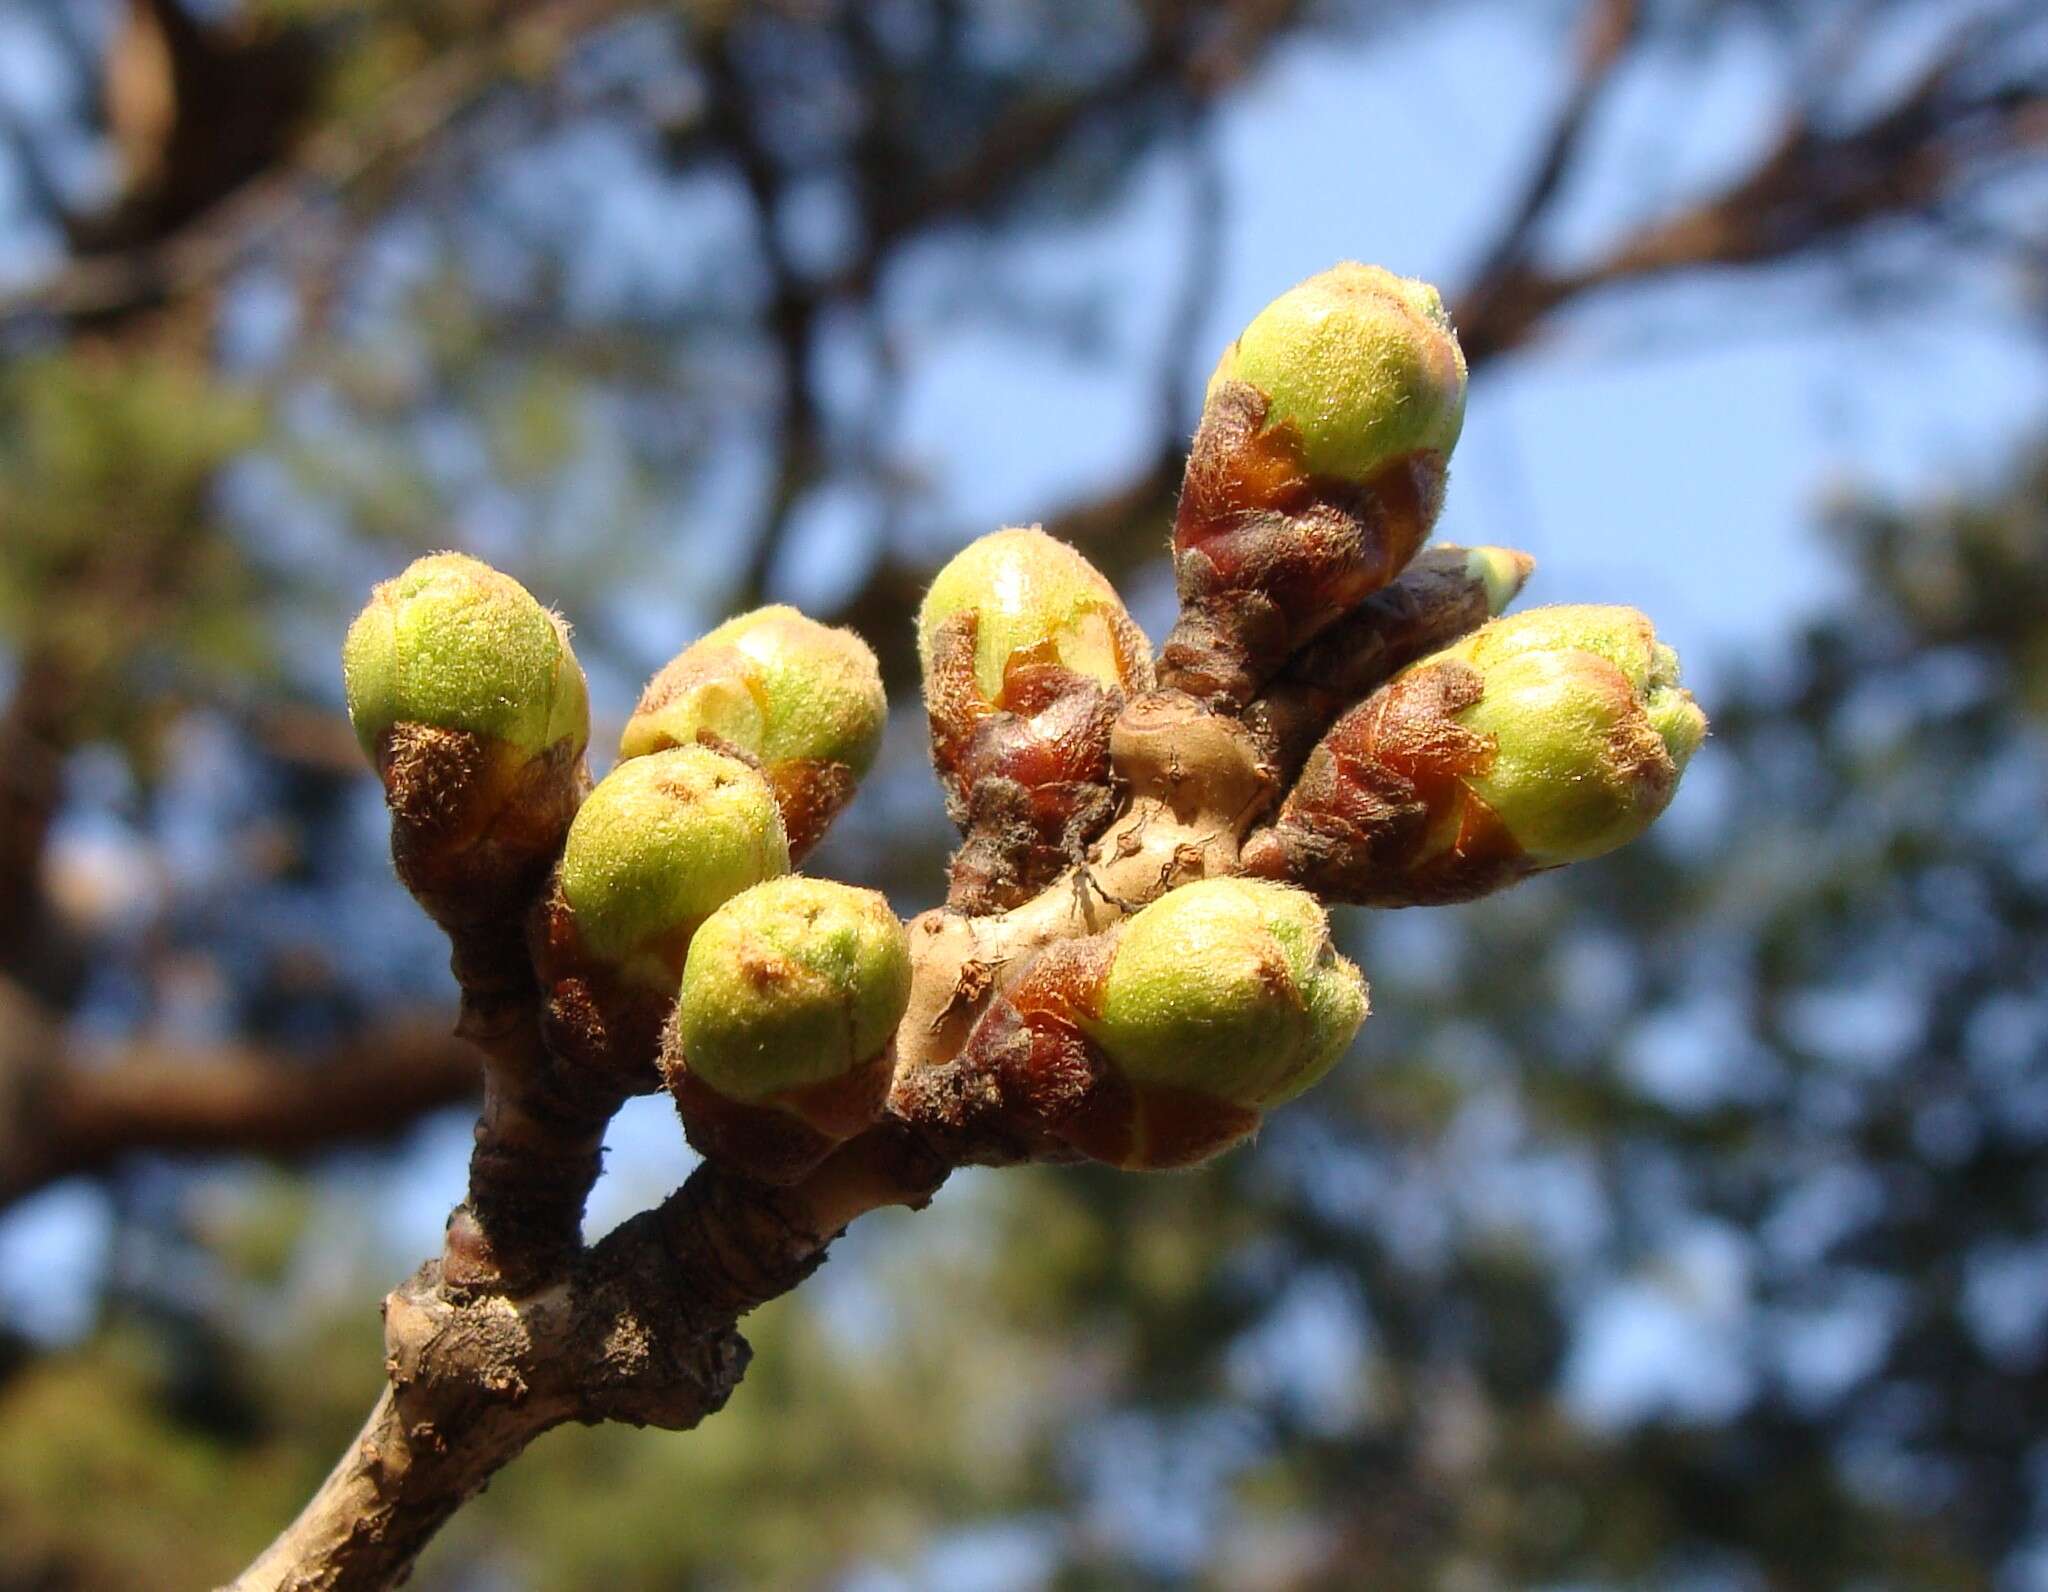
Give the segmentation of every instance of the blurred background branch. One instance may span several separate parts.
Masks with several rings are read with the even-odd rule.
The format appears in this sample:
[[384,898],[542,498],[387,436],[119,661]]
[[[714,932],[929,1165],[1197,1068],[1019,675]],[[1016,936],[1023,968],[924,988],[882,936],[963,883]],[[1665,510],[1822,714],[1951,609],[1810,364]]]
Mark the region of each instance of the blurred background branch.
[[248,1153],[288,1160],[341,1143],[388,1138],[420,1114],[469,1100],[477,1090],[475,1053],[449,1033],[445,1015],[396,1017],[311,1056],[240,1046],[129,1045],[110,1055],[79,1056],[20,993],[0,987],[0,1018],[5,1024],[4,1050],[0,1050],[0,1098],[6,1102],[5,1139],[0,1142],[0,1208],[64,1177],[102,1172],[123,1156],[140,1151],[169,1154]]

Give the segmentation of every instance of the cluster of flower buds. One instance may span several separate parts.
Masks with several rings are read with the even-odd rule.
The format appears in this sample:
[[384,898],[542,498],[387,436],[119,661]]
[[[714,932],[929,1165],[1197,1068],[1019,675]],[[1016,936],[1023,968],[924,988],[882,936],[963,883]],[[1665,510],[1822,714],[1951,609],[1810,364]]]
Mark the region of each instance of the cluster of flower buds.
[[[1666,648],[1634,609],[1568,605],[1500,617],[1531,571],[1528,557],[1504,548],[1425,547],[1463,416],[1465,364],[1434,290],[1374,268],[1345,264],[1281,296],[1226,353],[1212,380],[1173,534],[1181,612],[1160,664],[1111,584],[1077,552],[1036,529],[1005,529],[967,546],[933,581],[916,622],[935,767],[963,836],[946,905],[906,927],[877,893],[793,874],[874,761],[887,713],[875,657],[859,638],[776,606],[722,624],[659,671],[625,729],[619,765],[592,790],[582,764],[589,710],[563,626],[508,578],[455,554],[424,559],[377,591],[345,648],[350,713],[390,795],[400,872],[451,933],[492,914],[521,921],[542,1000],[537,1043],[580,1131],[630,1094],[666,1086],[704,1155],[763,1184],[865,1163],[833,1152],[887,1121],[874,1143],[915,1143],[929,1161],[1090,1158],[1129,1169],[1191,1166],[1238,1142],[1332,1067],[1367,1015],[1365,979],[1333,949],[1324,902],[1393,906],[1465,900],[1632,840],[1664,809],[1707,727]],[[579,1200],[600,1140],[586,1131],[559,1158],[561,1187]],[[486,1169],[518,1158],[535,1116],[513,1101]],[[547,1231],[572,1231],[581,1206],[561,1199]]]
[[857,637],[777,605],[741,616],[708,633],[656,673],[623,732],[620,763],[591,793],[567,836],[553,884],[532,926],[534,960],[546,993],[545,1020],[550,1046],[575,1067],[632,1094],[659,1088],[658,1054],[693,937],[706,919],[740,891],[785,873],[823,834],[874,759],[887,714],[874,654]]
[[1367,1014],[1367,991],[1358,969],[1334,951],[1324,910],[1302,890],[1250,879],[1222,878],[1180,886],[1108,930],[1042,951],[1015,986],[997,997],[976,1025],[962,1059],[969,1073],[989,1078],[1012,1127],[1081,1155],[1128,1169],[1173,1169],[1205,1160],[1254,1132],[1265,1111],[1295,1097],[1321,1078],[1346,1049]]
[[1003,530],[976,540],[937,575],[919,611],[918,636],[934,760],[950,813],[968,838],[953,860],[949,904],[972,914],[996,912],[1026,901],[1071,865],[1113,816],[1110,762],[1111,727],[1128,697],[1153,687],[1152,650],[1108,580],[1072,548],[1034,528]]
[[1678,661],[1640,612],[1626,607],[1570,605],[1541,608],[1493,622],[1408,668],[1336,722],[1314,751],[1274,824],[1251,837],[1242,855],[1249,872],[1300,883],[1326,899],[1386,907],[1464,901],[1492,892],[1538,871],[1601,855],[1637,837],[1667,807],[1687,762],[1706,734],[1706,717],[1678,682]]
[[1441,507],[1449,457],[1462,428],[1467,374],[1463,357],[1435,289],[1374,267],[1346,263],[1298,285],[1257,315],[1215,368],[1190,457],[1172,540],[1182,615],[1164,648],[1161,684],[1240,709],[1305,643],[1395,577],[1423,545]]
[[421,558],[380,586],[348,632],[343,651],[345,695],[355,732],[385,787],[393,821],[393,854],[401,879],[434,919],[453,933],[518,911],[552,862],[588,782],[583,763],[589,728],[586,686],[563,623],[511,578],[463,554],[443,553]]

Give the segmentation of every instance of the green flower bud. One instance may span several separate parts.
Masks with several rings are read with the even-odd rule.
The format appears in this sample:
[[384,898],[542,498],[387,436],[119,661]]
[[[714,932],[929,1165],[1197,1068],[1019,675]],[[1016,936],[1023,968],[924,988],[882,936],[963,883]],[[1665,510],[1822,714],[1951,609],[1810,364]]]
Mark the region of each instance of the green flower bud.
[[521,756],[535,757],[569,738],[579,755],[589,733],[585,680],[572,652],[564,624],[511,578],[464,554],[442,553],[419,558],[397,577],[376,587],[370,603],[351,626],[342,649],[347,707],[359,740],[374,761],[384,735],[402,723],[466,732],[507,746]]
[[1303,891],[1250,879],[1220,878],[1181,886],[1141,910],[1125,925],[1100,992],[1095,1015],[1080,1013],[1080,1025],[1128,1083],[1201,1095],[1253,1111],[1262,1111],[1297,1096],[1323,1076],[1347,1048],[1367,1013],[1367,990],[1358,968],[1333,950],[1323,908]]
[[1482,676],[1483,694],[1456,716],[1461,726],[1493,740],[1495,752],[1488,766],[1465,777],[1466,787],[1487,806],[1537,867],[1548,867],[1599,856],[1637,837],[1666,806],[1689,759],[1705,736],[1706,717],[1678,682],[1678,660],[1672,649],[1656,640],[1650,621],[1636,610],[1619,606],[1565,605],[1533,610],[1490,624],[1438,656],[1465,662]]
[[707,634],[666,665],[650,682],[622,736],[621,755],[630,760],[667,747],[705,743],[758,764],[781,806],[792,857],[801,858],[817,842],[847,802],[878,751],[886,717],[886,700],[873,651],[852,631],[824,626],[788,606],[776,605],[741,615]]
[[1418,451],[1449,455],[1462,429],[1466,387],[1466,364],[1437,291],[1430,284],[1348,261],[1303,282],[1266,306],[1225,353],[1210,380],[1211,397],[1227,382],[1244,382],[1266,397],[1265,427],[1291,426],[1299,434],[1303,464],[1312,474],[1363,483],[1393,461]]
[[1657,640],[1651,621],[1637,609],[1619,605],[1561,604],[1534,608],[1475,630],[1445,650],[1440,656],[1457,657],[1483,672],[1495,665],[1523,655],[1575,650],[1596,654],[1620,669],[1637,691],[1672,688],[1676,683],[1679,664],[1674,650]]
[[590,792],[569,828],[558,872],[560,890],[584,952],[639,985],[674,991],[691,938],[705,919],[742,891],[788,871],[789,853],[777,804],[761,773],[734,759],[697,745],[670,749],[622,762]]
[[708,633],[665,667],[648,686],[621,739],[621,756],[631,759],[665,747],[695,744],[704,733],[748,753],[766,766],[805,760],[844,764],[857,776],[866,773],[878,751],[886,717],[886,702],[874,653],[853,631],[825,626],[786,605],[773,605],[736,617]]
[[1012,671],[1024,666],[1054,664],[1107,687],[1129,691],[1151,687],[1151,654],[1111,583],[1075,549],[1035,528],[1005,528],[970,543],[941,570],[925,596],[918,618],[919,656],[929,682],[940,647],[942,630],[959,615],[974,615],[972,673],[983,700],[1005,708]]
[[1639,612],[1623,607],[1561,605],[1497,619],[1409,667],[1337,721],[1312,754],[1274,824],[1247,839],[1240,860],[1252,875],[1302,884],[1324,898],[1385,907],[1465,901],[1499,890],[1536,871],[1600,855],[1636,838],[1669,803],[1686,764],[1706,733],[1705,715],[1677,682],[1678,661]]
[[1374,267],[1346,263],[1305,282],[1268,305],[1226,352],[1212,376],[1176,513],[1173,542],[1181,615],[1161,652],[1161,683],[1234,713],[1241,712],[1298,650],[1397,577],[1425,543],[1442,505],[1449,456],[1462,428],[1466,365],[1434,289]]
[[679,1063],[698,1082],[726,1100],[754,1104],[830,1083],[886,1057],[909,998],[911,975],[908,935],[881,894],[832,882],[793,876],[764,882],[734,897],[702,924],[688,952],[672,1031],[673,1053],[663,1061],[672,1075]]

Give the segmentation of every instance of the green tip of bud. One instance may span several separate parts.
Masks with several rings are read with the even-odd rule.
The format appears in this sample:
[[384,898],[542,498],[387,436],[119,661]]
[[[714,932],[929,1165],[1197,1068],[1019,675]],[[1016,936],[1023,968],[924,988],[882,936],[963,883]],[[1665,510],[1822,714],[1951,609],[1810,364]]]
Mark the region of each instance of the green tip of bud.
[[1182,885],[1140,911],[1125,926],[1103,985],[1099,1018],[1086,1024],[1090,1036],[1131,1082],[1177,1088],[1261,1111],[1296,1096],[1323,1076],[1348,1046],[1368,1012],[1366,984],[1356,966],[1334,952],[1324,909],[1306,891],[1239,877]]
[[563,624],[516,581],[472,558],[454,552],[419,558],[397,577],[379,585],[343,643],[343,670],[348,711],[360,743],[373,758],[384,734],[396,725],[409,723],[474,733],[534,757],[570,737],[579,752],[589,733],[586,687]]
[[1532,653],[1551,653],[1574,650],[1592,653],[1616,666],[1638,691],[1676,684],[1679,664],[1675,652],[1658,640],[1649,617],[1629,606],[1592,604],[1560,604],[1540,607],[1491,623],[1468,635],[1448,651],[1483,671],[1510,658]]
[[786,872],[791,862],[778,806],[763,776],[739,761],[698,746],[670,749],[622,763],[592,789],[569,828],[558,874],[562,892],[585,948],[643,983],[672,989],[682,966],[684,949],[701,922],[737,893]]
[[886,719],[886,702],[877,662],[869,646],[850,630],[828,627],[784,604],[745,613],[711,631],[665,666],[650,683],[622,736],[621,756],[633,759],[664,747],[690,745],[706,732],[771,766],[796,760],[844,764],[857,776],[866,772],[878,751]]
[[1682,775],[1691,758],[1703,742],[1708,730],[1708,718],[1689,692],[1674,685],[1654,688],[1646,694],[1645,709],[1649,722],[1664,742],[1677,774]]
[[1495,546],[1482,546],[1467,550],[1466,575],[1484,587],[1489,613],[1499,616],[1522,590],[1534,568],[1534,558],[1518,550]]
[[1539,867],[1597,857],[1637,837],[1668,805],[1684,768],[1706,735],[1706,716],[1680,683],[1676,652],[1657,640],[1648,618],[1630,607],[1560,604],[1491,622],[1439,656],[1460,659],[1482,674],[1483,694],[1457,716],[1461,725],[1492,738],[1495,749],[1490,767],[1465,781]]
[[1309,279],[1267,305],[1225,353],[1209,383],[1211,396],[1223,382],[1245,382],[1267,398],[1266,428],[1289,423],[1299,432],[1306,469],[1315,474],[1361,483],[1402,457],[1421,451],[1449,456],[1462,429],[1466,387],[1466,363],[1439,295],[1429,284],[1349,261]]
[[911,975],[908,934],[881,894],[837,883],[793,876],[762,883],[734,897],[701,925],[687,955],[675,1019],[683,1060],[695,1079],[725,1098],[753,1103],[799,1087],[830,1081],[878,1059],[887,1049],[909,999]]
[[1112,584],[1074,548],[1035,528],[1006,528],[980,538],[958,553],[939,573],[926,595],[918,617],[919,656],[928,675],[938,634],[948,620],[968,611],[978,616],[973,669],[982,694],[990,703],[1001,704],[1007,671],[1018,661],[1054,663],[1106,685],[1129,691],[1150,688],[1150,654]]

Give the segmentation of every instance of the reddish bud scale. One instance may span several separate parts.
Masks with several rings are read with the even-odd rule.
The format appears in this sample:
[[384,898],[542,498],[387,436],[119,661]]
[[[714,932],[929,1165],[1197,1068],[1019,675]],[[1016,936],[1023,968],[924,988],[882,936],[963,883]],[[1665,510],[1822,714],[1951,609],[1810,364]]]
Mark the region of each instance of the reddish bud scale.
[[662,1080],[676,1102],[688,1143],[707,1159],[765,1183],[789,1186],[807,1175],[838,1147],[867,1129],[881,1116],[895,1065],[892,1051],[833,1079],[785,1090],[754,1102],[734,1100],[708,1087],[690,1071],[672,1044],[661,1055]]
[[1464,547],[1444,545],[1423,549],[1396,581],[1369,597],[1295,656],[1245,716],[1271,762],[1286,776],[1298,769],[1318,738],[1347,705],[1358,702],[1410,664],[1482,626],[1518,589],[1534,564],[1526,555],[1498,550],[1496,569],[1512,576],[1512,586],[1492,585],[1474,566],[1474,554]]
[[1447,459],[1433,450],[1406,454],[1361,483],[1314,475],[1306,468],[1300,433],[1290,420],[1266,426],[1266,397],[1244,382],[1225,381],[1212,392],[1192,448],[1172,542],[1182,614],[1163,651],[1160,685],[1232,708],[1242,709],[1300,647],[1397,576],[1426,540],[1442,502]]
[[431,917],[448,931],[490,924],[521,912],[540,887],[589,784],[580,741],[566,738],[534,757],[469,731],[401,723],[380,734],[373,755],[392,817],[392,852],[398,876]]
[[[1111,729],[1124,700],[1124,693],[1058,663],[1047,646],[1017,653],[1006,663],[1000,697],[993,704],[982,694],[973,669],[979,617],[970,610],[948,619],[933,636],[926,686],[935,764],[945,790],[949,815],[968,837],[953,861],[948,904],[973,916],[997,912],[1022,903],[1050,883],[1113,817],[1109,748]],[[1132,649],[1129,677],[1143,678],[1142,641],[1118,634],[1120,650]]]
[[751,755],[719,743],[715,737],[704,736],[699,739],[762,770],[782,814],[792,862],[800,861],[823,837],[827,829],[856,793],[859,778],[848,764],[818,759],[787,759],[765,766]]
[[[542,1025],[548,1048],[570,1075],[603,1082],[623,1096],[651,1093],[662,1087],[657,1062],[664,1027],[675,1002],[673,989],[664,992],[620,975],[615,964],[591,953],[582,941],[575,919],[556,881],[536,904],[529,925],[528,944],[543,996]],[[688,931],[679,932],[674,958],[679,966],[688,941]]]
[[1120,934],[1115,930],[1054,946],[1037,956],[1018,984],[997,998],[978,1021],[956,1065],[962,1076],[989,1083],[975,1126],[1008,1142],[1012,1153],[1036,1159],[1063,1159],[1072,1153],[1128,1169],[1170,1169],[1198,1164],[1245,1137],[1257,1127],[1260,1113],[1213,1097],[1156,1083],[1138,1083],[1121,1076],[1080,1026],[1085,1017],[1098,1012]]
[[[1372,906],[1428,905],[1465,901],[1492,893],[1538,869],[1490,809],[1460,783],[1464,776],[1486,773],[1496,754],[1492,739],[1457,724],[1455,715],[1480,699],[1484,684],[1477,670],[1448,659],[1405,672],[1338,720],[1312,755],[1272,827],[1251,836],[1240,854],[1247,874],[1299,884],[1325,899]],[[1442,833],[1445,814],[1457,814],[1454,834]]]

